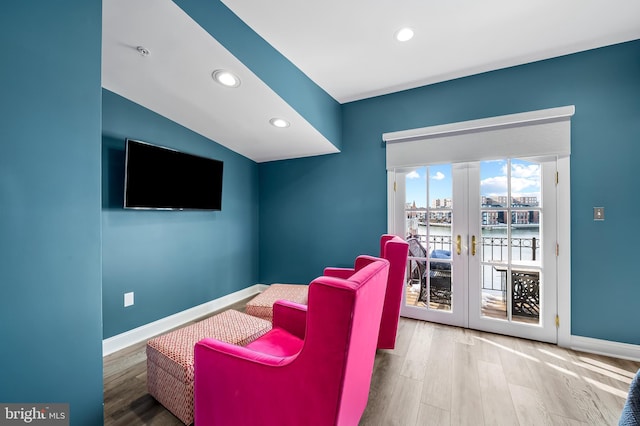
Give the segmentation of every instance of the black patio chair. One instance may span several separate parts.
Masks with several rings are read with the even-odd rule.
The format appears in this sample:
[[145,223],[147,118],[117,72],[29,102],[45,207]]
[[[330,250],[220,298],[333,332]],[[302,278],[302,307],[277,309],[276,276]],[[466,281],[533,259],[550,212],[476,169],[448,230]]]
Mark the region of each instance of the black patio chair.
[[[429,271],[430,282],[429,291],[430,298],[427,297],[427,269],[425,260],[417,259],[411,259],[409,275],[411,280],[420,282],[420,293],[418,297],[419,301],[426,303],[430,300],[437,303],[448,305],[451,303],[451,264],[447,262],[443,262],[431,261]],[[409,244],[409,256],[417,258],[427,258],[427,251],[417,238],[410,238],[406,240]],[[438,258],[443,259],[450,259],[451,255],[449,251],[445,250],[433,250],[429,258],[432,259]]]

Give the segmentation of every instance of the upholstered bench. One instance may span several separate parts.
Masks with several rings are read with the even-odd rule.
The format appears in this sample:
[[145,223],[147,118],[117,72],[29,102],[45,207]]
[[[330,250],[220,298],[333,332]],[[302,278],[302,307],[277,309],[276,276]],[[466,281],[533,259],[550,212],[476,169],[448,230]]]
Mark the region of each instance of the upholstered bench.
[[188,326],[176,330],[149,340],[146,347],[147,361],[147,386],[149,394],[187,425],[193,423],[194,413],[193,397],[194,375],[194,349],[195,343],[206,337],[214,338],[225,342],[243,346],[249,343],[268,332],[271,328],[271,322],[233,310],[228,310]]
[[247,301],[245,313],[270,321],[273,319],[273,304],[278,300],[285,300],[307,305],[308,297],[308,285],[286,284],[272,284],[268,288],[248,302]]

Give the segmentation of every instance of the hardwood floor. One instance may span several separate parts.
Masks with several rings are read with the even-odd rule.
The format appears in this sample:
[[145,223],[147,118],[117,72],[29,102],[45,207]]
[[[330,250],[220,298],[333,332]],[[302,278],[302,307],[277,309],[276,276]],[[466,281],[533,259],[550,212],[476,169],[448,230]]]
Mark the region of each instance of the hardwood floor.
[[[632,378],[640,367],[640,363],[567,350],[553,345],[436,324],[401,318],[396,349],[377,351],[368,404],[360,425],[616,425]],[[146,344],[142,343],[104,357],[104,383],[105,425],[131,426],[142,425],[179,425],[183,424],[146,393]],[[244,302],[232,307],[243,310]]]
[[[146,342],[142,342],[106,356],[103,360],[104,392],[104,426],[137,426],[141,425],[174,426],[185,425],[147,393],[146,382]],[[235,309],[242,312],[249,298],[223,309]],[[218,311],[210,314],[215,315]]]

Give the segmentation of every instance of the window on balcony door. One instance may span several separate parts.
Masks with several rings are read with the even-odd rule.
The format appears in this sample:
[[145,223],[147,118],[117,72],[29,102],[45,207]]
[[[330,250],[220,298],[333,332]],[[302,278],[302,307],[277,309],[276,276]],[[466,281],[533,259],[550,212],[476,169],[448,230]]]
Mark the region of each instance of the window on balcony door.
[[[559,311],[568,323],[568,284],[569,256],[568,225],[565,232],[558,232],[558,223],[568,224],[568,204],[569,118],[573,113],[573,107],[562,108],[387,134],[387,167],[389,179],[389,232],[402,236],[410,242],[410,257],[408,262],[402,315],[432,321],[552,342],[557,340],[556,316]],[[561,240],[565,250],[563,258],[556,257],[557,242]],[[564,175],[564,186],[558,187],[556,181],[558,168]],[[558,276],[563,278],[564,287],[557,289]],[[560,204],[555,203],[560,196],[565,198]],[[568,328],[560,333],[569,335]]]

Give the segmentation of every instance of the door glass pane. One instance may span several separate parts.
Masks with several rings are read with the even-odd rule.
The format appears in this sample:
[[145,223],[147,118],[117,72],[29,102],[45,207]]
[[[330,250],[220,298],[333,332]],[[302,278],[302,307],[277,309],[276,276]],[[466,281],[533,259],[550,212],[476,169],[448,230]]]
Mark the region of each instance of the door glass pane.
[[433,257],[433,251],[438,251],[439,253],[438,257],[442,257],[443,251],[446,252],[446,256],[450,259],[450,255],[452,248],[452,238],[451,229],[452,211],[435,211],[431,210],[429,213],[429,250]]
[[504,208],[508,206],[508,184],[507,186],[508,177],[507,160],[494,160],[490,161],[482,161],[480,168],[481,177],[480,187],[481,203],[483,207],[496,208]]
[[520,159],[489,161],[482,162],[480,167],[481,215],[482,316],[522,322],[538,323],[540,307],[539,300],[541,253],[541,163]]
[[418,306],[438,310],[451,310],[451,252],[452,238],[451,234],[452,208],[452,186],[451,165],[438,165],[417,168],[405,175],[406,201],[405,212],[406,222],[405,233],[409,246],[406,300],[407,305]]
[[521,264],[530,266],[535,265],[540,265],[541,253],[540,218],[540,211],[536,210],[526,210],[522,211],[512,211],[511,241],[511,256],[513,264]]
[[481,286],[481,316],[495,319],[508,320],[507,300],[509,245],[509,212],[507,208],[509,204],[508,195],[508,160],[496,160],[481,162],[480,167],[480,213],[480,254],[481,266],[480,283],[475,284]]
[[512,287],[513,291],[512,300],[512,317],[513,321],[520,322],[538,324],[540,316],[540,272],[535,270],[525,269],[521,269],[514,267],[511,272]]
[[409,244],[409,254],[406,277],[406,304],[412,306],[418,306],[425,307],[428,300],[425,293],[426,289],[426,254],[423,250],[423,246],[419,242],[418,238],[410,238],[406,240]]
[[511,252],[512,266],[510,274],[511,282],[511,313],[513,322],[539,323],[540,313],[540,269],[542,256],[541,233],[540,227],[542,219],[541,214],[541,163],[518,159],[512,159],[510,183],[511,191]]
[[426,265],[427,257],[426,247],[427,235],[426,219],[427,215],[427,167],[420,167],[410,172],[405,175],[405,201],[405,233],[406,239],[409,244],[409,254],[406,277],[406,305],[426,307],[427,299],[425,295],[427,279]]
[[428,242],[429,250],[429,277],[428,288],[429,308],[450,311],[452,307],[451,275],[452,215],[453,204],[452,199],[452,167],[449,163],[440,165],[433,165],[428,167],[429,211],[428,232],[429,238]]
[[416,238],[421,234],[427,235],[423,229],[426,216],[427,202],[427,190],[426,167],[420,167],[410,172],[405,175],[405,185],[406,191],[405,198],[406,202],[405,209],[406,224],[405,231],[406,238]]
[[481,281],[482,309],[482,316],[500,319],[507,319],[507,295],[506,291],[508,283],[508,253],[509,243],[507,219],[509,211],[503,210],[491,210],[481,209],[481,228],[480,249],[482,269]]
[[511,161],[511,177],[510,181],[511,191],[511,207],[515,208],[526,207],[539,207],[541,180],[541,164],[525,160],[517,159]]
[[451,298],[452,294],[451,279],[451,259],[452,241],[451,226],[452,212],[449,210],[431,210],[429,215],[429,305],[431,309],[447,310],[451,310]]
[[483,262],[500,263],[506,263],[508,260],[508,229],[506,219],[509,213],[504,210],[482,210],[481,237],[481,258]]
[[506,289],[507,287],[507,270],[506,266],[494,266],[486,264],[482,266],[482,310],[481,312],[483,316],[499,319],[507,319]]
[[453,209],[452,198],[452,166],[448,164],[441,165],[429,166],[429,195],[430,207],[435,209],[442,208]]

